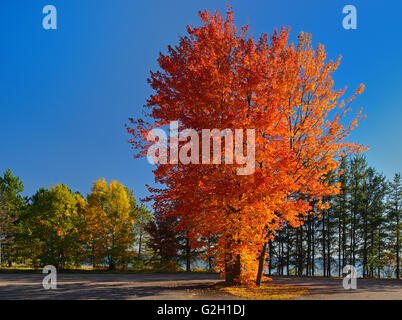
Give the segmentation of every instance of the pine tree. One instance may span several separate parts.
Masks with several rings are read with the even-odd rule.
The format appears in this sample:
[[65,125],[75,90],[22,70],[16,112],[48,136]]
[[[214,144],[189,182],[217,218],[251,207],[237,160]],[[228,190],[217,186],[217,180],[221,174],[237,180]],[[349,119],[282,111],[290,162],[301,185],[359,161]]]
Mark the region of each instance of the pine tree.
[[388,212],[388,225],[389,235],[391,246],[391,250],[395,257],[395,270],[396,278],[400,280],[401,266],[400,268],[401,245],[402,215],[401,217],[402,205],[402,193],[401,174],[397,173],[394,177],[392,182],[389,183],[389,189],[387,206]]
[[17,229],[16,224],[19,218],[21,212],[25,206],[25,201],[21,195],[24,188],[20,179],[12,174],[10,169],[4,172],[2,177],[0,177],[0,265],[5,260],[11,268],[12,263],[16,258],[16,241]]

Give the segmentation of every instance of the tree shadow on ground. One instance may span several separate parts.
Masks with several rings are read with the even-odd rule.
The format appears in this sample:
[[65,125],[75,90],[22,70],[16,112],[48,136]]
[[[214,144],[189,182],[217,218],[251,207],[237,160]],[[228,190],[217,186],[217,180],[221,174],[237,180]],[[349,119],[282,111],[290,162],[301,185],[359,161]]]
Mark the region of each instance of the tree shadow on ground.
[[324,295],[328,295],[331,299],[331,295],[335,295],[339,294],[352,296],[356,294],[371,295],[375,296],[376,293],[392,294],[392,296],[397,296],[399,293],[402,300],[402,280],[370,279],[357,279],[357,290],[346,290],[343,286],[343,278],[303,277],[284,277],[272,276],[273,283],[278,284],[290,284],[306,288],[310,290],[309,296]]
[[21,275],[16,279],[11,277],[5,280],[0,277],[0,299],[7,299],[14,300],[25,299],[29,300],[42,299],[60,300],[79,299],[171,299],[221,299],[230,298],[232,296],[217,292],[210,287],[214,282],[210,278],[198,277],[192,280],[188,277],[183,277],[180,275],[174,278],[170,277],[167,280],[163,275],[134,279],[130,277],[112,277],[115,275],[99,276],[95,278],[84,276],[85,278],[68,275],[59,275],[58,280],[57,289],[53,290],[45,290],[42,285],[43,276]]

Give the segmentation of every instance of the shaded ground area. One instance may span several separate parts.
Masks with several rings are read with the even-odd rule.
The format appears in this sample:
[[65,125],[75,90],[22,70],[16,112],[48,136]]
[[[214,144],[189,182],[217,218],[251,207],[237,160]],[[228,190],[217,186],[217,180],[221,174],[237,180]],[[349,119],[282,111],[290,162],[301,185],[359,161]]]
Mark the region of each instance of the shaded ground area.
[[[221,281],[216,274],[200,274],[194,273],[190,274],[58,274],[57,290],[43,290],[42,281],[45,275],[39,274],[0,274],[0,299],[141,299],[150,300],[155,299],[183,299],[187,300],[196,299],[200,300],[229,299],[240,299],[229,294],[211,288],[211,284]],[[309,293],[297,299],[395,299],[402,300],[402,281],[392,280],[375,280],[357,279],[357,290],[344,290],[341,279],[282,277],[273,277],[273,284],[298,286],[308,289]]]
[[357,290],[345,290],[343,287],[343,278],[325,278],[317,277],[313,278],[293,277],[272,277],[274,283],[299,286],[309,289],[309,294],[302,296],[296,299],[323,300],[333,299],[338,300],[381,300],[385,299],[396,300],[402,300],[402,280],[387,280],[365,279],[357,279]]
[[42,285],[43,280],[45,275],[39,274],[0,274],[0,299],[144,299],[148,300],[153,299],[203,299],[237,299],[228,294],[218,292],[208,287],[220,280],[217,274],[195,274],[58,274],[57,281],[57,289],[53,290],[45,290]]

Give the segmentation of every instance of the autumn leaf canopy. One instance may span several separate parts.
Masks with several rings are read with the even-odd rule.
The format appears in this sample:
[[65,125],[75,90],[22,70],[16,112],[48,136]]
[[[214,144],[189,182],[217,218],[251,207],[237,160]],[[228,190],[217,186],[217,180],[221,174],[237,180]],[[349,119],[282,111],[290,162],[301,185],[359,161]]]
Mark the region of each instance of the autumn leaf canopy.
[[[348,153],[363,151],[363,146],[348,142],[346,138],[362,117],[360,110],[351,121],[347,121],[354,95],[346,101],[342,100],[345,90],[334,90],[333,72],[338,68],[340,59],[328,61],[324,46],[320,44],[313,48],[310,34],[300,32],[296,45],[288,42],[289,29],[282,28],[280,32],[274,31],[272,35],[263,34],[257,39],[249,35],[247,26],[239,29],[234,25],[233,11],[229,8],[225,19],[217,11],[213,16],[206,11],[200,13],[202,26],[187,26],[187,36],[180,37],[178,45],[168,47],[167,53],[159,56],[159,70],[151,73],[149,82],[154,92],[148,100],[145,108],[147,119],[132,119],[127,129],[132,136],[131,142],[137,157],[145,156],[150,144],[146,137],[154,127],[164,128],[172,121],[178,121],[180,130],[192,128],[201,134],[201,129],[253,129],[255,133],[255,171],[249,175],[236,175],[236,169],[245,165],[240,163],[200,164],[157,164],[154,171],[156,182],[162,184],[161,188],[149,188],[154,209],[179,218],[179,228],[188,232],[193,247],[202,246],[204,240],[217,237],[217,244],[209,249],[214,251],[216,264],[224,274],[235,259],[241,258],[241,272],[237,279],[243,281],[254,280],[258,265],[257,261],[264,243],[284,224],[299,226],[305,215],[312,213],[312,202],[316,209],[326,208],[322,197],[338,193],[339,186],[327,184],[326,175],[338,167],[341,157]],[[364,90],[362,85],[354,94],[359,94]],[[248,137],[244,136],[244,147]],[[187,141],[180,141],[180,147]],[[222,148],[222,158],[226,151]]]

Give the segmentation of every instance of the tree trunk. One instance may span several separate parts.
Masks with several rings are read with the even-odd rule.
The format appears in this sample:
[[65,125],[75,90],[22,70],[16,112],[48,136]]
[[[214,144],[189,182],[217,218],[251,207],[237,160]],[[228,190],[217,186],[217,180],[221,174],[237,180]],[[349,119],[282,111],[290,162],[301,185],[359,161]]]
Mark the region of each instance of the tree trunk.
[[306,276],[309,276],[311,272],[311,243],[312,238],[311,221],[311,216],[309,216],[307,222],[308,220],[307,237],[307,257],[306,272]]
[[283,241],[281,237],[279,237],[278,250],[279,254],[278,255],[278,261],[279,265],[278,266],[278,273],[279,275],[283,275]]
[[326,275],[326,269],[327,271],[326,260],[327,256],[326,254],[326,250],[325,225],[325,215],[322,219],[322,256],[323,261],[322,264],[322,271],[324,278]]
[[368,257],[367,249],[368,251],[367,244],[367,231],[368,229],[367,220],[365,217],[364,228],[364,237],[363,254],[363,277],[364,279],[367,275],[367,255]]
[[299,275],[299,242],[299,230],[297,227],[295,230],[296,238],[295,243],[296,241],[295,248],[295,275]]
[[191,270],[191,250],[189,242],[189,238],[187,236],[186,238],[186,272],[190,272]]
[[400,214],[397,210],[397,217],[396,222],[397,220],[396,227],[396,278],[399,279],[400,279],[400,258],[399,254],[400,248],[400,223],[399,214]]
[[142,230],[140,230],[139,243],[138,258],[141,258],[142,242]]
[[272,272],[272,263],[273,253],[272,240],[270,240],[268,241],[269,247],[269,276],[271,276]]
[[226,262],[225,265],[225,275],[226,275],[225,279],[226,283],[233,284],[240,277],[241,273],[241,259],[240,255],[236,255],[234,258],[230,257],[228,257]]
[[381,230],[379,230],[378,233],[379,234],[378,241],[378,265],[377,270],[378,274],[377,277],[380,278],[381,276],[381,263],[382,265],[381,261],[382,257],[381,250],[381,240],[380,235]]
[[330,218],[330,211],[328,211],[327,218],[327,276],[330,277],[331,277],[331,237]]
[[291,230],[287,229],[287,255],[286,262],[287,276],[289,276],[290,272],[289,273],[290,259],[290,231]]
[[314,276],[315,274],[315,234],[315,226],[313,221],[312,230],[312,254],[311,271],[311,275]]
[[257,274],[256,284],[259,286],[261,285],[261,282],[263,273],[264,263],[266,251],[267,243],[265,242],[262,249],[259,259],[258,273]]
[[302,224],[299,228],[300,232],[300,251],[299,258],[300,256],[299,263],[299,276],[302,276],[303,274],[304,259],[303,248],[303,226]]
[[92,249],[91,247],[92,251],[92,257],[93,269],[97,268],[96,267],[96,263],[95,250],[95,246],[96,245],[92,244]]
[[341,269],[341,236],[341,221],[339,216],[338,227],[338,277],[341,277],[342,270]]

